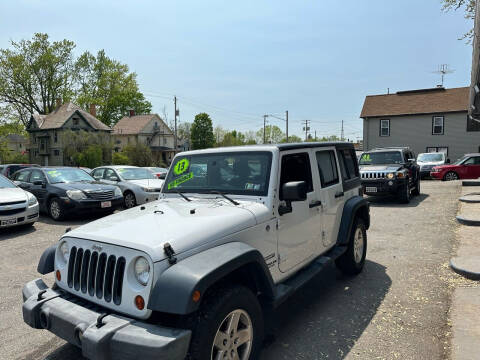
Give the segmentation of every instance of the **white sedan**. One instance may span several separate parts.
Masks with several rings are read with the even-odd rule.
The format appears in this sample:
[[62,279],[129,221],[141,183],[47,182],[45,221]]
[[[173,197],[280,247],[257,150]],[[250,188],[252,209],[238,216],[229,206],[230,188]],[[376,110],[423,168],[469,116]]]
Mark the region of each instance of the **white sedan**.
[[105,184],[117,185],[122,191],[124,198],[124,204],[127,209],[138,205],[157,200],[163,186],[164,180],[159,179],[148,169],[139,167],[122,165],[114,165],[110,166],[104,166],[96,168],[90,174],[98,181]]
[[2,175],[0,175],[0,228],[9,227],[19,225],[31,225],[39,219],[39,205],[36,197],[32,194],[18,187],[8,179]]

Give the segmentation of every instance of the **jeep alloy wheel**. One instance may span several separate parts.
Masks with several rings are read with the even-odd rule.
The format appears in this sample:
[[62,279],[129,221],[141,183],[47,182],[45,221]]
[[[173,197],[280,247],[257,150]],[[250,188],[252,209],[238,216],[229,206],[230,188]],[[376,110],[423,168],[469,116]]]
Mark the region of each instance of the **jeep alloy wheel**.
[[354,257],[355,261],[357,264],[361,263],[363,256],[364,244],[363,229],[359,227],[357,227],[354,237]]
[[253,340],[253,331],[252,322],[249,315],[243,310],[237,309],[228,314],[221,324],[216,333],[211,353],[211,360],[218,359],[234,359],[245,360],[249,359]]

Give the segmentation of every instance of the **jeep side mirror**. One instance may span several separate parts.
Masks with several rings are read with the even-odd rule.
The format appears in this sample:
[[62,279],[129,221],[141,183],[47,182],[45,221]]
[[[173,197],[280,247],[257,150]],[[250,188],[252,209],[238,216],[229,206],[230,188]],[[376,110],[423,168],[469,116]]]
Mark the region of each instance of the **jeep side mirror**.
[[286,203],[286,205],[281,205],[278,210],[280,215],[283,215],[292,212],[291,202],[298,201],[303,201],[307,199],[307,187],[305,181],[297,181],[295,182],[290,182],[283,184],[282,189],[282,195],[283,199]]

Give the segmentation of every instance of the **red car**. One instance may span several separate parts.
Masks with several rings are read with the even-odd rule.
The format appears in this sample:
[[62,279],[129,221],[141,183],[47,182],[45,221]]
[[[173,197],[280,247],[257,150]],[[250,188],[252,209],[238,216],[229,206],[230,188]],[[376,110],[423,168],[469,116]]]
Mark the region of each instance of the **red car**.
[[480,153],[475,153],[473,154],[467,154],[465,155],[454,163],[445,165],[437,166],[433,167],[430,174],[433,178],[446,181],[452,180],[463,179],[475,179],[480,178]]

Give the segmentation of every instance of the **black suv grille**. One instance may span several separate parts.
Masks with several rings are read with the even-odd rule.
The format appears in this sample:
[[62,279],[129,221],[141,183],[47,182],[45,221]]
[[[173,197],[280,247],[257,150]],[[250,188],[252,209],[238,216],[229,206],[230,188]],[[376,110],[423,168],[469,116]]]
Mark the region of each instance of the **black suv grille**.
[[107,303],[113,300],[113,304],[120,305],[122,297],[122,288],[126,262],[124,257],[117,258],[113,255],[108,256],[105,252],[99,253],[96,251],[85,250],[81,248],[73,247],[70,253],[68,268],[67,285],[71,288],[99,299],[104,299]]
[[114,191],[110,190],[106,190],[108,191],[98,191],[86,192],[87,197],[91,199],[100,200],[108,200],[112,199],[114,195]]

